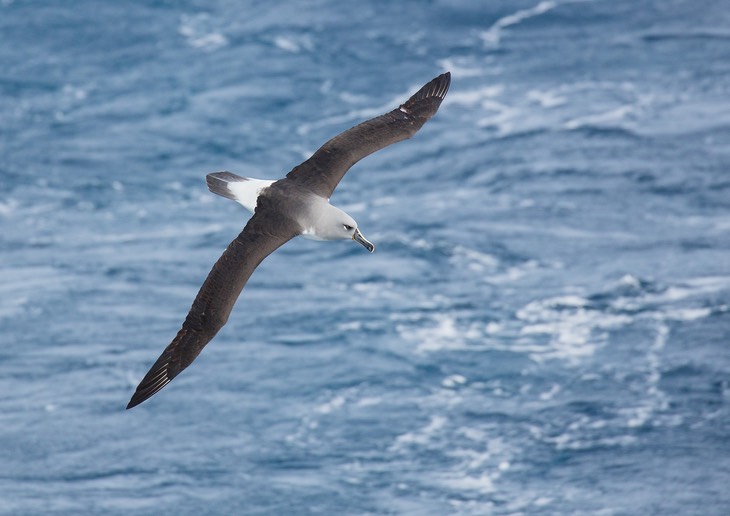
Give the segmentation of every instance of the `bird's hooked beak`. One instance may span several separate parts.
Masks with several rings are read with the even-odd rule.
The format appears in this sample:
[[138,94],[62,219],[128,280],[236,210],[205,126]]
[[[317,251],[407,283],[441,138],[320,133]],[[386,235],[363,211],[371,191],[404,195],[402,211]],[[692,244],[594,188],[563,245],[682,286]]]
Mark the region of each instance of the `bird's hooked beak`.
[[370,253],[374,252],[375,246],[364,237],[358,228],[356,228],[353,235],[352,239],[357,242],[364,246]]

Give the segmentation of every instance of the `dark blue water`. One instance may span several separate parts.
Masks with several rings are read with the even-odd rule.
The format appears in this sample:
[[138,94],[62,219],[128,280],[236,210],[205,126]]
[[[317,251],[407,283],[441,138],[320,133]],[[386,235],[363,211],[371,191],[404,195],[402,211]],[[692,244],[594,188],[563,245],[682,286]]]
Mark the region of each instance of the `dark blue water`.
[[[41,2],[1,0],[0,19],[0,514],[605,514],[726,514],[730,505],[730,12],[724,0],[541,1],[253,1]],[[229,323],[193,365],[157,396],[131,411],[123,410],[137,383],[177,331],[208,269],[247,220],[241,206],[206,192],[204,174],[224,169],[259,178],[280,178],[333,134],[396,106],[418,87],[446,69],[453,73],[452,89],[436,117],[415,137],[372,156],[352,168],[331,201],[353,215],[378,250],[372,255],[352,243],[291,242],[261,264],[235,308]]]

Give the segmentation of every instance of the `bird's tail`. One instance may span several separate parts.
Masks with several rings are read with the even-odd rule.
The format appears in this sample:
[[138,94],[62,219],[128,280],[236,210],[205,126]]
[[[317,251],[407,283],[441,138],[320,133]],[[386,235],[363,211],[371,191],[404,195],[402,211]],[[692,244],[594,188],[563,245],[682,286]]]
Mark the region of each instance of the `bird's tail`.
[[244,182],[249,180],[246,178],[227,171],[219,172],[211,173],[206,176],[206,180],[208,188],[212,193],[225,197],[232,200],[238,200],[238,199],[235,193],[229,189],[228,184],[234,182]]
[[206,177],[207,184],[210,191],[218,195],[234,200],[246,208],[249,212],[254,213],[257,203],[258,197],[262,190],[268,187],[276,181],[270,180],[265,180],[241,177],[230,172],[225,171],[208,174]]

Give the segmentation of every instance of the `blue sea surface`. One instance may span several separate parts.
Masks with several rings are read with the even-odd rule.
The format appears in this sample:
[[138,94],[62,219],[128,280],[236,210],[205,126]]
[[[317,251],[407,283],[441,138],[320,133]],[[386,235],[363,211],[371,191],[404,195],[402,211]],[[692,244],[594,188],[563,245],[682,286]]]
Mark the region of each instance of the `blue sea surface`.
[[[106,514],[547,515],[727,515],[730,511],[730,12],[726,0],[455,0],[262,2],[224,0],[77,2],[0,0],[0,515]],[[319,243],[296,238],[264,261],[249,282],[225,327],[192,366],[152,399],[128,412],[124,409],[138,382],[176,333],[211,266],[248,219],[241,206],[206,191],[205,173],[222,170],[265,179],[280,178],[332,136],[352,125],[395,108],[423,84],[445,70],[452,71],[452,88],[438,113],[415,137],[374,154],[352,168],[331,200],[351,214],[377,249],[372,255],[352,242]]]

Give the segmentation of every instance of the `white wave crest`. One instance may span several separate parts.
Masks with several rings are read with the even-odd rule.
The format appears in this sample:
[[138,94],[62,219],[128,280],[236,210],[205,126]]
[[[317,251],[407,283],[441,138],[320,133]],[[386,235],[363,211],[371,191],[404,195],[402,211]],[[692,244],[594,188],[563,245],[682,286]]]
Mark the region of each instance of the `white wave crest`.
[[519,10],[514,13],[499,19],[488,29],[480,34],[480,37],[486,46],[497,46],[501,41],[503,29],[507,27],[516,25],[530,18],[540,15],[553,9],[558,6],[557,2],[549,0],[545,0],[530,8]]
[[204,13],[193,15],[182,15],[178,31],[184,37],[190,46],[208,51],[212,51],[228,45],[228,39],[214,26],[215,24],[209,15]]

